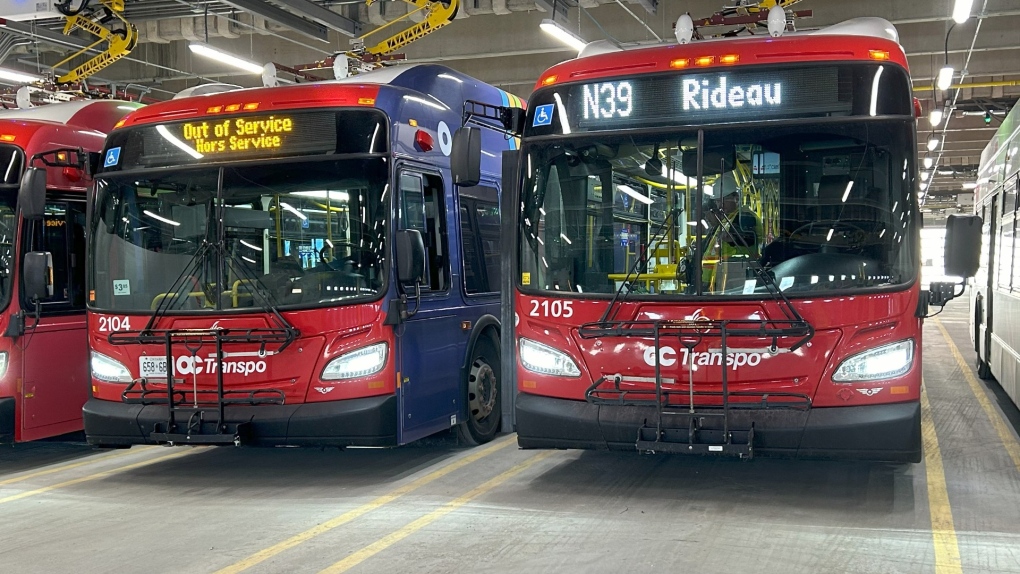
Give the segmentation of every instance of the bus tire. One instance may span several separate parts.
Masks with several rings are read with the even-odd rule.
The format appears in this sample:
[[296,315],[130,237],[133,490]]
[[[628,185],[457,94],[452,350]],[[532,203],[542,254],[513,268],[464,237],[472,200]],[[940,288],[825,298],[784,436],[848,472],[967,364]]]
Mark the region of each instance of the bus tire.
[[491,441],[500,429],[501,415],[501,388],[499,379],[501,365],[498,345],[491,335],[487,333],[478,338],[473,348],[471,361],[465,374],[465,401],[467,405],[467,419],[458,424],[458,435],[466,444],[474,446]]
[[990,369],[989,365],[979,357],[978,357],[976,361],[976,371],[979,378],[983,380],[989,380],[994,379]]

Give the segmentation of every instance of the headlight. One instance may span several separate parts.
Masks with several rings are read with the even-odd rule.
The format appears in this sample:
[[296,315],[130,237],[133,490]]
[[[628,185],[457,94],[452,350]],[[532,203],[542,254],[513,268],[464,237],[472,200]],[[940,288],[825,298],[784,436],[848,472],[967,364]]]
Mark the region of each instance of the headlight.
[[883,346],[857,354],[843,361],[832,377],[835,382],[869,381],[894,378],[909,372],[913,362],[914,344],[913,340],[907,340]]
[[371,345],[342,355],[331,360],[324,369],[321,375],[321,380],[336,380],[357,378],[374,374],[382,370],[386,362],[387,344],[384,342]]
[[8,352],[4,351],[0,353],[0,379],[6,374],[6,372],[8,365]]
[[92,376],[97,379],[108,382],[129,383],[132,381],[132,376],[126,367],[121,363],[109,357],[92,350],[90,363]]
[[546,345],[521,337],[519,347],[519,354],[521,362],[525,369],[536,373],[570,377],[577,377],[581,374],[579,368],[569,356],[562,352]]

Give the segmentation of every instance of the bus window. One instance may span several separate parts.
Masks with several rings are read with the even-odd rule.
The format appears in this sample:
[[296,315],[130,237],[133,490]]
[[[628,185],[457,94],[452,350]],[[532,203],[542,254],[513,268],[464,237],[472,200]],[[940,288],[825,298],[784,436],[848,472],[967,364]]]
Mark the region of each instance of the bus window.
[[449,281],[449,265],[445,211],[443,204],[443,190],[441,180],[433,175],[405,172],[400,177],[402,211],[401,222],[404,229],[416,229],[421,232],[426,251],[426,274],[427,282],[422,285],[423,289],[434,291],[444,291],[448,289]]
[[51,253],[53,265],[53,296],[43,301],[44,308],[49,311],[83,310],[85,303],[85,255],[84,251],[85,221],[84,205],[80,202],[46,202],[43,222],[33,225],[29,232],[30,241],[25,251],[47,251]]
[[465,290],[467,294],[490,293],[500,292],[500,276],[499,237],[500,232],[499,211],[497,200],[498,194],[496,189],[484,186],[461,189],[461,241],[463,252],[465,283]]

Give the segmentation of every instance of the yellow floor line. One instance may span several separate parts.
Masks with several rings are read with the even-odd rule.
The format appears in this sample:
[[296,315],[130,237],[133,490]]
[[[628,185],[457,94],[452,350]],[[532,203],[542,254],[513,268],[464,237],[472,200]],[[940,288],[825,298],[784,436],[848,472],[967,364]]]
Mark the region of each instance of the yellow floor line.
[[133,454],[137,454],[141,450],[153,447],[144,447],[141,449],[135,449],[102,455],[89,457],[85,460],[71,463],[67,463],[29,474],[17,476],[9,479],[0,480],[0,486],[21,482],[26,480],[88,465],[100,463]]
[[926,480],[935,554],[935,574],[963,574],[959,550],[946,483],[942,458],[938,443],[926,389],[922,388],[921,396],[922,418],[922,435],[924,446],[924,453]]
[[473,489],[460,497],[427,514],[328,567],[319,574],[337,574],[345,572],[396,543],[493,489],[542,460],[554,454],[553,450],[538,454],[506,471]]
[[214,574],[234,574],[245,570],[328,531],[332,530],[448,474],[499,450],[516,444],[516,435],[509,435],[469,455],[454,461],[424,476],[345,513],[254,554],[236,563],[219,570]]
[[995,408],[982,385],[974,374],[945,328],[939,320],[935,318],[934,322],[944,338],[947,342],[952,353],[971,389],[995,430],[1018,471],[1020,471],[1020,442],[1010,427],[1005,421],[1001,413]]
[[183,451],[115,468],[75,479],[44,487],[23,492],[18,494],[0,498],[0,504],[16,501],[62,488],[110,476],[114,474],[142,467],[180,457],[192,453],[193,449],[188,449]]

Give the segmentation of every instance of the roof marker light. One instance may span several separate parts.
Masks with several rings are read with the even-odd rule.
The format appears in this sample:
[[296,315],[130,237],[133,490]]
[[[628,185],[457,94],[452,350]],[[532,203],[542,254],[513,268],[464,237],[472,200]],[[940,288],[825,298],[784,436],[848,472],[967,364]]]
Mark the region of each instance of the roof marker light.
[[676,69],[685,68],[690,65],[690,60],[686,58],[681,58],[679,59],[675,59],[670,62],[670,67]]
[[212,106],[208,108],[206,113],[221,113],[223,110],[223,106]]
[[739,59],[739,55],[735,54],[727,54],[729,55],[724,55],[720,57],[720,63],[725,64],[733,64],[738,63]]
[[695,64],[699,66],[707,66],[712,65],[715,61],[715,56],[703,56],[695,59]]
[[361,105],[366,105],[370,106],[375,104],[375,98],[369,98],[363,97],[358,99],[358,104]]
[[224,111],[227,112],[235,112],[240,110],[241,108],[241,104],[232,104],[225,106]]
[[869,53],[870,58],[876,60],[885,61],[890,59],[890,54],[888,51],[880,50],[870,50]]
[[557,78],[557,76],[555,75],[551,75],[546,77],[541,81],[542,85],[547,86],[552,84],[556,82]]
[[0,136],[0,141],[7,142],[11,142],[15,141],[16,137],[15,135],[7,134],[3,134],[1,135]]
[[261,103],[255,102],[253,103],[248,103],[244,104],[243,109],[245,111],[250,111],[257,110],[260,104]]

